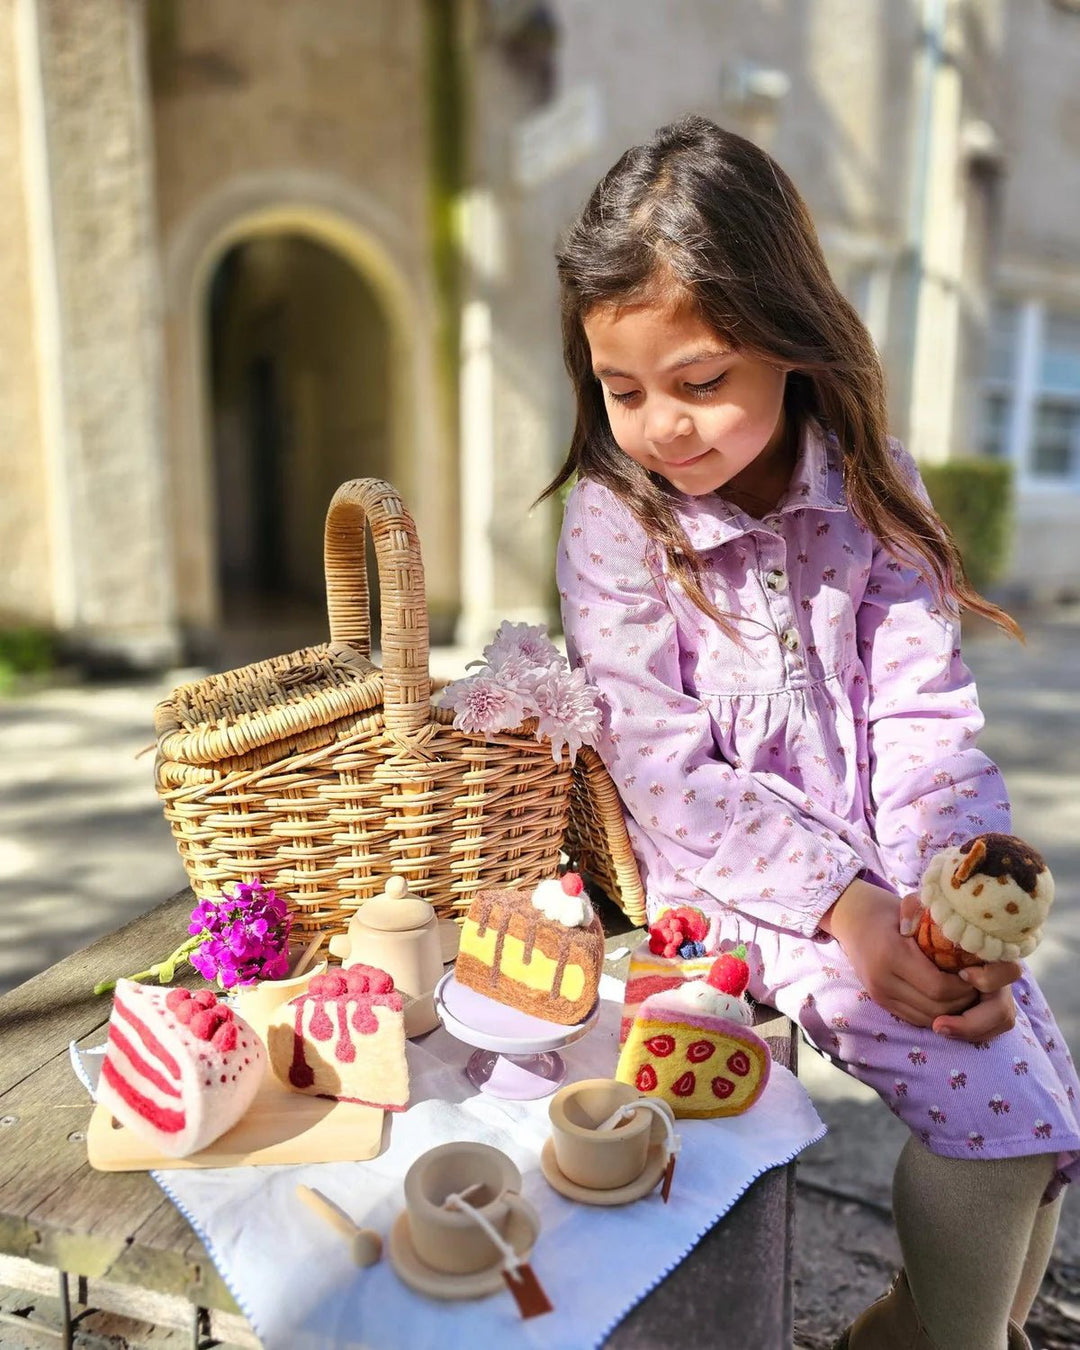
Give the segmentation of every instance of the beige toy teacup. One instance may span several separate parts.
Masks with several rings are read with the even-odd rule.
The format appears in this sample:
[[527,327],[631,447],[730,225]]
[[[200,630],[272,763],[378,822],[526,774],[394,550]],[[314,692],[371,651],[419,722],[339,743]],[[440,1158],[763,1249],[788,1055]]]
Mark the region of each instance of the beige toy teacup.
[[[651,1146],[672,1135],[674,1115],[667,1103],[657,1098],[643,1098],[632,1086],[613,1079],[591,1079],[566,1084],[550,1099],[549,1112],[556,1163],[564,1176],[577,1185],[596,1190],[612,1190],[633,1183],[644,1171]],[[617,1110],[639,1102],[638,1108],[610,1128],[602,1129]]]
[[414,1251],[424,1264],[443,1273],[464,1275],[488,1268],[500,1260],[500,1253],[481,1225],[466,1212],[446,1205],[449,1196],[460,1195],[505,1238],[513,1220],[521,1215],[534,1229],[540,1226],[535,1209],[520,1196],[521,1176],[513,1161],[498,1149],[479,1143],[463,1141],[439,1145],[419,1157],[408,1170],[403,1183],[410,1235]]

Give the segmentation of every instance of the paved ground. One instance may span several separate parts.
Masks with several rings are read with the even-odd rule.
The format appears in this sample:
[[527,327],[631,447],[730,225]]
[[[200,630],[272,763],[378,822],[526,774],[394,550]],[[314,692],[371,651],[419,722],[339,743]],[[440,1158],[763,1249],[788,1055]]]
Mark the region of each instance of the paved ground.
[[[0,702],[0,990],[11,987],[184,885],[183,873],[153,792],[150,755],[138,755],[152,741],[152,705],[178,682],[182,672],[151,681],[49,688]],[[978,679],[988,725],[981,744],[1002,766],[1015,803],[1016,830],[1046,852],[1058,882],[1058,897],[1050,932],[1032,962],[1072,1046],[1080,1051],[1080,984],[1074,973],[1080,950],[1080,769],[1073,758],[1080,743],[1080,709],[1076,673],[1080,666],[1080,611],[1029,620],[1026,649],[981,631],[967,640],[966,653]],[[898,1258],[888,1211],[892,1165],[904,1138],[904,1128],[864,1089],[804,1048],[800,1073],[830,1128],[830,1135],[801,1161],[798,1216],[797,1344],[804,1350],[824,1350],[851,1316],[886,1287]],[[1033,1320],[1046,1350],[1080,1345],[1080,1203],[1073,1197],[1066,1207],[1053,1267]],[[467,658],[456,652],[433,653],[433,673],[453,677]]]

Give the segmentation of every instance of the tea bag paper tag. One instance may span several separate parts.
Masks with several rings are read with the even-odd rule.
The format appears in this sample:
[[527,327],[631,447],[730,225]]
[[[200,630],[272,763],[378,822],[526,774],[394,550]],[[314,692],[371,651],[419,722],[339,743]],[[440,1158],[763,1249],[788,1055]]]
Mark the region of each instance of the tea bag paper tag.
[[522,1317],[526,1319],[552,1311],[553,1307],[529,1263],[523,1261],[514,1272],[503,1268],[502,1275],[516,1302]]
[[676,1161],[676,1156],[673,1152],[669,1157],[664,1174],[661,1193],[663,1202],[666,1204],[669,1199],[674,1173]]

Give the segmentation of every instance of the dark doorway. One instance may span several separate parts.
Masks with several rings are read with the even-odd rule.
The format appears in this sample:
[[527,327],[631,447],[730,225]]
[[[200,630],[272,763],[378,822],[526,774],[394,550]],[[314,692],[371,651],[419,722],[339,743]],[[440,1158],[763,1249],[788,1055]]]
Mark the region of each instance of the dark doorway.
[[[334,491],[346,479],[372,476],[390,479],[389,334],[383,310],[362,276],[337,253],[300,235],[253,236],[227,251],[214,273],[209,292],[210,375],[221,623],[214,663],[223,669],[328,639],[321,543],[326,511]],[[378,586],[369,549],[369,581],[374,594]]]

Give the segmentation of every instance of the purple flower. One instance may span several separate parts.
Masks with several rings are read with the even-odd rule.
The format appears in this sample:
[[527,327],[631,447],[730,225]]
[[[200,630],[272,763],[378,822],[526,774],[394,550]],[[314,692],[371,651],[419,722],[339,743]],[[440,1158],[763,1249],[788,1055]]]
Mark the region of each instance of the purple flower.
[[190,963],[208,980],[216,980],[225,989],[263,979],[279,978],[288,971],[288,938],[292,920],[286,905],[273,890],[264,887],[257,881],[237,883],[232,895],[223,894],[221,901],[204,901],[193,909],[188,932],[202,936],[202,940],[189,955]]

